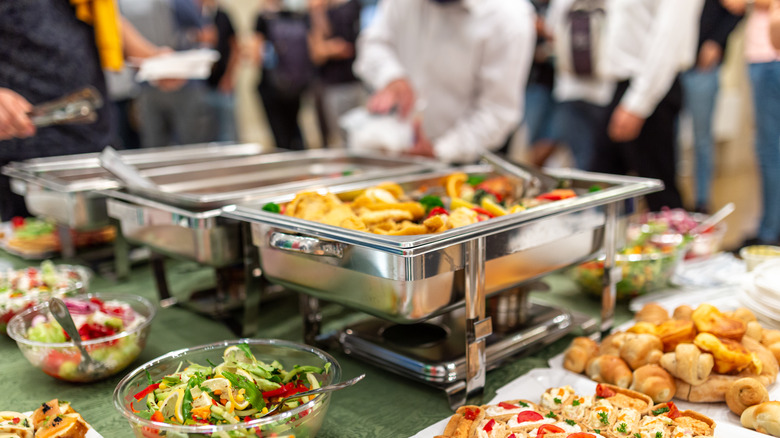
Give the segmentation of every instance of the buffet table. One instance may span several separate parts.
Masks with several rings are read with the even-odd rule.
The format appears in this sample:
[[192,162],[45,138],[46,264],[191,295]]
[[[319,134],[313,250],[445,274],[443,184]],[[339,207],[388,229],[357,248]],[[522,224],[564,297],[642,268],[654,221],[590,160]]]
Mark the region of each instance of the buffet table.
[[[0,382],[3,392],[0,402],[0,410],[32,410],[40,403],[55,398],[69,401],[100,434],[107,438],[132,437],[132,432],[125,419],[113,407],[112,398],[113,390],[125,373],[146,362],[173,350],[235,338],[234,334],[222,323],[177,307],[158,310],[147,345],[139,357],[125,372],[101,382],[80,385],[58,381],[33,368],[22,355],[13,341],[7,337],[0,338]],[[335,351],[329,351],[342,365],[344,379],[366,372],[366,378],[354,387],[334,394],[325,423],[318,436],[326,438],[352,436],[407,437],[452,414],[443,392],[372,366]],[[297,295],[291,294],[261,305],[259,331],[254,337],[286,339],[301,342],[304,323],[299,315]],[[563,351],[572,338],[566,337],[531,356],[515,359],[487,374],[485,401],[491,399],[498,388],[534,368],[546,367],[549,358]],[[534,293],[532,299],[571,308],[595,316],[599,314],[601,303],[581,294],[571,280],[561,275],[550,275],[543,280],[552,288],[550,292]],[[155,300],[156,294],[151,266],[145,265],[134,269],[126,282],[115,283],[98,276],[93,278],[89,291],[133,293]],[[212,281],[213,272],[190,262],[176,262],[169,265],[169,281],[174,291],[185,290]],[[326,304],[323,308],[326,324],[323,330],[353,320],[360,315],[334,304]],[[0,264],[20,268],[35,264],[0,251]],[[615,319],[618,324],[630,319],[631,315],[626,305],[618,305]]]

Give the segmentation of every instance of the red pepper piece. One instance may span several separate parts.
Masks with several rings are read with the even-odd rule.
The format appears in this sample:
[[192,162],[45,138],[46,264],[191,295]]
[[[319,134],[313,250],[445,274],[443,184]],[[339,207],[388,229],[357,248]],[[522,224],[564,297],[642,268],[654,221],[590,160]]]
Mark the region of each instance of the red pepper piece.
[[674,402],[669,401],[671,402],[667,402],[667,404],[669,408],[669,412],[665,413],[665,415],[669,417],[671,419],[675,419],[681,416],[681,414],[678,409],[674,403]]
[[475,207],[471,207],[471,209],[479,214],[487,216],[490,218],[494,218],[496,216],[483,208],[478,206],[473,206]]
[[429,218],[433,216],[442,214],[446,215],[450,215],[448,211],[442,207],[434,207],[427,216],[427,218]]
[[517,422],[519,423],[544,420],[544,418],[542,415],[534,411],[528,410],[530,411],[524,411],[519,413],[517,417]]
[[11,220],[12,226],[14,229],[19,228],[23,226],[25,222],[25,218],[18,216],[14,216]]
[[545,424],[538,428],[536,437],[541,438],[547,433],[565,433],[565,430],[560,427],[553,424]]
[[291,382],[286,385],[281,386],[281,387],[274,390],[263,392],[262,395],[264,398],[268,398],[280,396],[284,396],[290,389],[294,388],[294,383]]
[[475,420],[480,411],[479,408],[472,409],[468,408],[466,408],[464,416],[465,419],[471,421]]
[[549,200],[553,201],[567,199],[576,197],[576,193],[570,189],[556,189],[549,192],[540,195],[535,198],[541,200]]
[[483,430],[486,432],[491,432],[496,423],[494,419],[492,419],[484,426]]
[[12,420],[14,424],[18,424],[21,421],[20,418],[16,417],[15,416]]
[[616,395],[615,391],[601,384],[598,384],[596,388],[596,394],[598,397],[607,398]]
[[160,384],[159,383],[155,383],[146,387],[145,389],[134,395],[134,398],[139,401],[158,388]]

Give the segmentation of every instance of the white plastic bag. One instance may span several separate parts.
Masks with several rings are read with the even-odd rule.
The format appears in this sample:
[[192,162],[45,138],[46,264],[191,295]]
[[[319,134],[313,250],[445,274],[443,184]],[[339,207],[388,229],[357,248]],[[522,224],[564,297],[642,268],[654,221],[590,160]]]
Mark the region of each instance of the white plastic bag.
[[414,140],[414,134],[411,120],[405,120],[393,114],[387,115],[371,114],[365,107],[357,107],[344,114],[339,121],[340,127],[346,131],[347,147],[355,151],[379,150],[392,155],[399,155],[412,147]]

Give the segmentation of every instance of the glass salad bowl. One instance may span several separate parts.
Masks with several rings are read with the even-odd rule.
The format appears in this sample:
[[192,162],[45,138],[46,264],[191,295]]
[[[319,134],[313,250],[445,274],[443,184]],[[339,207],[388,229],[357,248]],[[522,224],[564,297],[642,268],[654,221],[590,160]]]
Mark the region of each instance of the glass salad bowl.
[[47,260],[42,263],[40,267],[30,267],[22,269],[0,271],[0,333],[6,334],[7,325],[14,316],[53,296],[61,297],[70,296],[87,292],[91,275],[88,269],[79,266],[67,265],[56,265]]
[[[623,278],[616,284],[617,300],[624,300],[643,295],[666,287],[682,261],[687,250],[687,245],[675,245],[659,247],[650,244],[639,247],[633,247],[620,251],[616,256],[616,267],[620,268]],[[592,295],[600,297],[602,292],[604,257],[583,263],[573,268],[570,272],[582,290]]]
[[136,437],[256,437],[263,436],[309,438],[316,435],[322,424],[331,399],[330,392],[290,401],[280,413],[264,416],[284,396],[341,381],[341,369],[335,359],[315,347],[286,341],[263,339],[243,339],[215,343],[171,352],[145,364],[133,371],[120,382],[114,392],[114,405],[129,422]]
[[52,377],[70,382],[91,382],[114,375],[132,363],[144,349],[156,308],[146,299],[136,295],[94,293],[64,299],[82,338],[83,344],[93,361],[98,362],[97,366],[91,367],[79,366],[82,361],[80,350],[67,336],[51,314],[48,301],[36,305],[15,316],[8,325],[8,335],[15,340],[21,351],[30,363]]

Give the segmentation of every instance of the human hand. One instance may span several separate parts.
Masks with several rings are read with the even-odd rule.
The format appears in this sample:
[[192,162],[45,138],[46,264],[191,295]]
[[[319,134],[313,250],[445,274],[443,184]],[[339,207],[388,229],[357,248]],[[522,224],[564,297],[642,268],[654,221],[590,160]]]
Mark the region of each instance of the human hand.
[[[151,84],[160,90],[166,92],[170,92],[178,90],[182,88],[188,81],[187,79],[169,78],[161,79],[151,82]],[[159,56],[172,53],[175,51],[172,48],[163,46],[157,48],[155,56]]]
[[398,79],[391,82],[381,90],[373,95],[369,100],[367,104],[367,108],[371,113],[385,114],[389,112],[396,106],[400,117],[405,118],[410,114],[414,106],[416,98],[410,83],[405,79]]
[[627,110],[620,104],[614,111],[611,117],[608,128],[608,134],[611,139],[616,142],[627,142],[636,139],[639,135],[646,119]]
[[733,14],[738,15],[742,15],[745,13],[747,1],[745,0],[721,0],[721,4],[728,10]]
[[341,38],[333,38],[326,41],[328,47],[329,57],[333,59],[348,59],[354,56],[355,52],[354,45]]
[[225,74],[220,80],[217,87],[219,91],[223,93],[228,94],[232,92],[235,86],[235,80],[232,74]]
[[707,71],[712,69],[718,65],[722,58],[723,50],[717,42],[710,40],[705,40],[700,49],[696,65],[697,70]]
[[425,134],[422,128],[422,123],[420,119],[415,119],[413,122],[414,139],[415,141],[412,147],[408,152],[409,155],[414,155],[418,156],[431,157],[435,156],[433,145],[432,143]]
[[29,137],[35,134],[35,128],[27,114],[32,110],[32,105],[23,97],[10,89],[0,88],[0,140],[5,140],[13,138],[22,138]]

